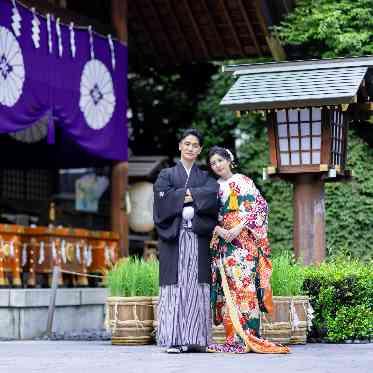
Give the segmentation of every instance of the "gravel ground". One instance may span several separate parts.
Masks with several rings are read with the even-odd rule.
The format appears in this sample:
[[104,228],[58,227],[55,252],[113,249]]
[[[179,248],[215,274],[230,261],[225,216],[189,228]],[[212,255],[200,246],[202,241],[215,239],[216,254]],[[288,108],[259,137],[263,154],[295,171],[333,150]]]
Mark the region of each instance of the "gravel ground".
[[259,373],[290,373],[294,372],[309,373],[372,373],[373,361],[373,344],[310,344],[303,346],[293,346],[291,355],[269,355],[249,354],[239,355],[196,353],[188,353],[177,355],[168,355],[161,349],[155,346],[141,346],[137,347],[123,346],[113,346],[107,341],[12,341],[0,343],[0,373],[115,373],[146,373],[151,372],[158,373],[227,373],[231,372],[240,373],[252,372]]

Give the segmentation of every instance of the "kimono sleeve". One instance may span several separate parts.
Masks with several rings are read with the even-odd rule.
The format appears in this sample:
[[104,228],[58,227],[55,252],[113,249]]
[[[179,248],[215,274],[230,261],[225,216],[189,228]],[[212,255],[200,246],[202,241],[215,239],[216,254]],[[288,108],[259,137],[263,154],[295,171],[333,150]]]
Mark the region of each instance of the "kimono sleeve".
[[251,179],[244,176],[242,180],[241,187],[239,211],[240,216],[244,222],[245,226],[251,231],[256,240],[267,240],[268,218],[268,205],[266,201],[260,193]]
[[185,188],[176,189],[172,184],[170,178],[170,174],[167,169],[161,171],[154,185],[154,222],[156,226],[167,227],[168,223],[170,226],[176,217],[181,215],[183,207],[186,190]]

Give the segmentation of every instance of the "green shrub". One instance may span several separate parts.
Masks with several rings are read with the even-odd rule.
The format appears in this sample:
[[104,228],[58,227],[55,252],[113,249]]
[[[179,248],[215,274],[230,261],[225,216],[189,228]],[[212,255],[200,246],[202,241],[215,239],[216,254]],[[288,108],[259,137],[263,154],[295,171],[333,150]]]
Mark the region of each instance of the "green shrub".
[[302,288],[304,277],[304,269],[302,266],[295,262],[290,252],[285,252],[280,255],[275,256],[272,260],[273,267],[273,271],[271,279],[271,284],[274,296],[294,296],[301,295],[303,290]]
[[349,339],[366,339],[372,336],[373,322],[373,262],[364,263],[354,259],[337,257],[329,262],[323,263],[319,266],[313,266],[305,268],[303,288],[306,294],[310,295],[310,300],[315,312],[315,317],[311,337],[324,338],[330,341],[339,342]]
[[122,296],[126,297],[137,296],[154,296],[158,295],[159,285],[159,266],[158,261],[146,261],[133,257],[129,258],[125,258],[121,260],[107,273],[106,280],[107,287],[109,288],[110,296]]

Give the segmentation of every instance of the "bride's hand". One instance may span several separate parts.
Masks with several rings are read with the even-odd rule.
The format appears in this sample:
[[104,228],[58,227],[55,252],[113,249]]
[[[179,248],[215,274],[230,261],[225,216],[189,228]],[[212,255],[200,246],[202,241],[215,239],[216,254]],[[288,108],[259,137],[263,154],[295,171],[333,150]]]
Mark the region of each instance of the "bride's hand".
[[226,240],[226,241],[231,242],[240,234],[243,228],[243,226],[241,223],[233,228],[227,231]]
[[228,232],[229,231],[225,229],[220,226],[216,226],[215,229],[215,231],[217,235],[225,240],[227,240],[227,237],[226,239]]

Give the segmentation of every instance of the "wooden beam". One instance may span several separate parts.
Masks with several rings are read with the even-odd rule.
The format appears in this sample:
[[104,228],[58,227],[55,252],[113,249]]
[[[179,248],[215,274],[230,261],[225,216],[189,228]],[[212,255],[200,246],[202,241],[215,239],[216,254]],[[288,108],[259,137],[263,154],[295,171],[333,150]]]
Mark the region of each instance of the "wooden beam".
[[[154,53],[154,55],[157,55],[157,49],[154,43],[152,38],[152,34],[145,23],[143,23],[143,26],[148,37],[149,44],[151,47]],[[144,19],[143,18],[143,17],[139,10],[137,8],[136,2],[132,2],[131,7],[132,11],[134,11],[136,15],[138,20]],[[146,54],[141,50],[139,54],[140,54],[145,57],[146,57]]]
[[185,37],[184,32],[183,32],[179,23],[179,20],[172,1],[169,1],[167,2],[169,11],[172,17],[175,21],[176,27],[184,42],[191,57],[193,57],[193,50],[187,38]]
[[111,5],[112,15],[112,19],[114,27],[115,27],[118,38],[126,44],[128,43],[128,11],[127,0],[112,0]]
[[254,0],[255,8],[256,13],[267,43],[273,57],[277,61],[282,61],[286,60],[286,54],[279,40],[275,35],[271,35],[268,29],[268,25],[262,12],[261,1],[259,0]]
[[188,16],[190,20],[194,31],[198,39],[203,51],[205,59],[206,58],[207,60],[209,58],[209,54],[207,46],[201,34],[199,27],[196,22],[193,16],[191,9],[189,5],[188,0],[184,0],[183,3],[186,10],[188,14]]
[[[111,182],[111,229],[119,234],[119,244],[121,256],[129,256],[129,227],[127,211],[124,208],[124,203],[125,197],[128,192],[128,162],[114,162],[112,169]],[[126,43],[128,39],[127,25],[128,15],[127,0],[112,0],[112,17],[114,25],[116,29],[117,36],[122,42]]]
[[261,50],[260,46],[258,42],[254,31],[252,26],[248,15],[247,10],[242,1],[243,0],[238,0],[239,8],[240,6],[241,13],[245,20],[246,25],[248,29],[250,36],[252,40],[259,55],[262,56],[263,54]]
[[223,41],[223,39],[216,26],[210,11],[207,5],[206,0],[201,0],[201,4],[205,11],[211,28],[215,34],[218,42],[220,45],[223,54],[226,54],[226,50]]
[[237,33],[230,16],[228,10],[225,5],[224,0],[221,0],[220,3],[224,14],[228,24],[230,28],[236,43],[239,49],[242,56],[246,56],[245,55],[243,48],[243,47],[240,41]]
[[170,42],[167,31],[166,31],[163,23],[160,18],[159,14],[157,10],[157,7],[154,7],[153,2],[153,0],[148,0],[149,7],[150,7],[162,33],[166,44],[167,45],[167,49],[169,49],[173,60],[176,65],[178,63],[178,59],[174,49]]

